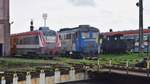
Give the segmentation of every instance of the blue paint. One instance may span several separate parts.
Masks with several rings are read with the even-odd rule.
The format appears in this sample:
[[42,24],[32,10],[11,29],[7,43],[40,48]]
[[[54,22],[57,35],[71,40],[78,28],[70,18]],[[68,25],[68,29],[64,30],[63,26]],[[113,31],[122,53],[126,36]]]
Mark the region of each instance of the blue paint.
[[[76,46],[76,51],[82,53],[86,53],[84,54],[88,53],[92,54],[93,52],[93,54],[97,53],[98,49],[98,45],[96,41],[97,40],[93,38],[93,32],[86,32],[89,34],[90,38],[82,38],[81,32],[80,35],[77,39],[76,37],[76,44],[75,42]],[[95,32],[94,31],[94,33],[95,33]]]
[[[96,54],[98,51],[98,44],[96,40],[98,39],[94,38],[93,37],[93,33],[99,33],[99,30],[96,28],[84,25],[85,26],[81,26],[74,28],[65,28],[60,30],[60,32],[63,36],[63,34],[67,36],[69,34],[71,34],[73,37],[69,39],[69,40],[73,42],[74,46],[68,45],[68,47],[73,46],[72,50],[70,47],[71,50],[68,50],[64,48],[63,52],[66,52],[73,51],[73,53],[82,54],[86,55],[86,54],[88,55],[92,54]],[[84,33],[84,37],[82,36],[83,34],[81,33]],[[63,38],[63,40],[67,40],[65,39]]]

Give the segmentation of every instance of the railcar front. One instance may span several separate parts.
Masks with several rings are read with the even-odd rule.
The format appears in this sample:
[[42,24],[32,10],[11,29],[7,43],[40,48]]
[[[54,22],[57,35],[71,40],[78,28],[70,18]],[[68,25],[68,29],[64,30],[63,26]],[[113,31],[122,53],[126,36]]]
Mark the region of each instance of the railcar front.
[[62,45],[61,49],[62,53],[66,55],[73,56],[75,58],[79,58],[88,57],[86,56],[91,57],[96,57],[98,53],[99,39],[99,30],[96,28],[85,25],[80,25],[79,27],[73,28],[65,28],[60,30],[61,40]]
[[77,45],[76,50],[80,52],[83,57],[84,55],[90,57],[96,57],[98,54],[99,38],[99,33],[98,29],[94,28],[87,28],[85,29],[80,29],[79,33],[80,31],[79,35],[80,33],[80,35],[76,42],[76,47]]
[[13,55],[26,56],[35,56],[44,57],[44,56],[48,57],[52,57],[57,54],[58,54],[60,47],[60,42],[58,34],[55,31],[51,30],[47,29],[49,28],[41,28],[38,30],[32,31],[23,33],[15,34],[11,36],[12,40],[11,42],[13,45],[12,44],[12,48],[11,50]]
[[45,51],[50,55],[59,55],[60,51],[61,44],[60,40],[59,35],[56,31],[52,30],[48,30],[50,29],[46,27],[42,27],[39,29],[42,33],[43,31],[43,33],[45,40],[45,44],[46,42],[45,47],[42,48],[42,51],[45,52]]

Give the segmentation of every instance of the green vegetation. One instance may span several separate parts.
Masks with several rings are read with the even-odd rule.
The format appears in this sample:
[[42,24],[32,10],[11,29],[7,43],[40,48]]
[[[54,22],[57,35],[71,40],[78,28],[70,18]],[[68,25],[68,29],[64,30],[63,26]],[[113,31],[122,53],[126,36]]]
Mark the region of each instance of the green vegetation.
[[50,66],[53,65],[57,65],[67,67],[71,67],[73,63],[74,64],[82,64],[91,65],[91,64],[93,65],[98,64],[98,63],[102,65],[109,64],[109,61],[112,60],[112,64],[119,65],[125,65],[127,60],[129,62],[129,66],[132,66],[138,63],[143,60],[143,58],[147,57],[147,55],[145,54],[142,56],[140,56],[136,53],[130,53],[126,54],[107,54],[99,55],[99,58],[96,60],[80,59],[74,59],[66,58],[62,57],[51,60],[37,59],[33,59],[17,58],[0,58],[0,69],[1,71],[20,70],[29,71],[36,70],[38,67],[38,69],[42,67],[45,67],[54,68]]
[[128,60],[129,64],[130,65],[134,65],[138,63],[143,60],[143,58],[147,57],[147,54],[146,53],[141,56],[137,53],[129,53],[125,54],[112,54],[114,55],[110,54],[101,55],[99,59],[100,60],[100,64],[108,64],[110,59],[111,61],[112,59],[112,64],[125,65]]

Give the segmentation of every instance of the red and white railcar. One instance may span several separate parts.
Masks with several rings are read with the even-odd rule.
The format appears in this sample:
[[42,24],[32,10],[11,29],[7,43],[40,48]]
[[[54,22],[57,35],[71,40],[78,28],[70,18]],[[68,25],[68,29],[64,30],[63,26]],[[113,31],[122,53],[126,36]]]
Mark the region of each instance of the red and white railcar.
[[31,55],[36,56],[38,55],[43,56],[41,55],[46,56],[53,56],[59,54],[59,49],[60,51],[61,44],[60,40],[59,35],[58,33],[52,30],[48,30],[50,29],[47,27],[43,27],[39,28],[39,30],[32,31],[21,33],[11,35],[11,54],[16,55]]

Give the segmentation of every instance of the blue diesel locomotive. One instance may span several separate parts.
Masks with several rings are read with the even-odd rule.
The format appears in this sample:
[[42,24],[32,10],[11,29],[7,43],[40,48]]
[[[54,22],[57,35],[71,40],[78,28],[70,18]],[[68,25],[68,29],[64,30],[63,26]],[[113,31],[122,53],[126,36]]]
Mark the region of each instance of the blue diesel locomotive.
[[98,52],[99,40],[99,34],[100,34],[98,29],[90,26],[88,25],[79,25],[79,27],[73,28],[66,28],[60,29],[59,34],[60,32],[61,44],[61,53],[66,56],[67,54],[67,56],[71,56],[75,58],[91,57],[95,56],[93,57],[97,56]]

